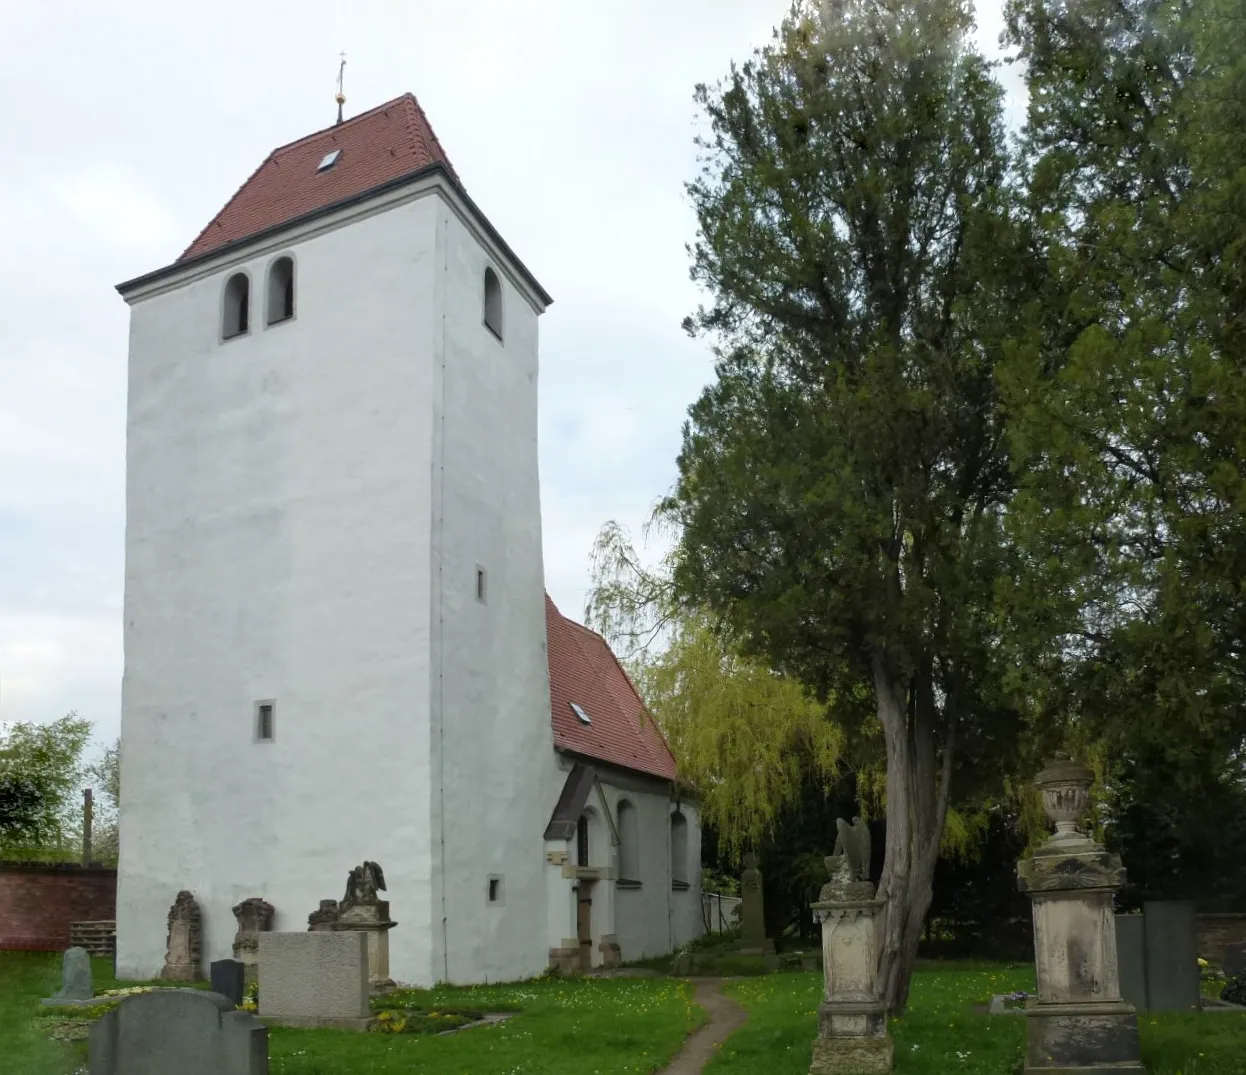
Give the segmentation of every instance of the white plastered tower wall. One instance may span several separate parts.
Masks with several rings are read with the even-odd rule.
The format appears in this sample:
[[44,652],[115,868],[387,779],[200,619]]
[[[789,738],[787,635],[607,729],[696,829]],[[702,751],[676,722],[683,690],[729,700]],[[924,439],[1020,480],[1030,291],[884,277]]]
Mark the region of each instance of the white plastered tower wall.
[[[439,878],[439,979],[460,983],[513,980],[542,973],[548,965],[543,832],[553,800],[545,794],[555,768],[546,639],[538,459],[538,299],[453,202],[445,202],[438,220],[439,306],[443,316],[434,363],[433,628],[434,837],[444,845],[444,871]],[[484,324],[483,281],[487,267],[498,274],[502,299],[501,339]],[[490,878],[496,882],[495,900],[490,900]]]
[[[320,898],[340,898],[347,869],[368,857],[383,864],[395,928],[390,935],[392,974],[419,983],[535,973],[545,967],[539,765],[552,766],[545,657],[536,444],[537,309],[447,183],[427,182],[132,288],[127,484],[126,669],[123,687],[121,846],[118,898],[118,971],[133,978],[158,973],[164,957],[166,914],[179,888],[193,890],[204,913],[204,962],[230,955],[236,901],[261,895],[276,907],[275,929],[300,930]],[[486,351],[478,271],[488,258],[503,277],[507,338],[500,354]],[[295,318],[266,328],[265,275],[274,257],[295,258]],[[251,331],[240,339],[220,340],[225,280],[240,269],[251,276]],[[275,741],[254,742],[255,703],[275,701]],[[506,886],[501,907],[487,907],[486,861]],[[487,604],[475,603],[475,563],[487,568]],[[499,947],[501,932],[526,931],[535,936]],[[483,451],[493,437],[504,455]],[[520,773],[535,765],[527,791]]]

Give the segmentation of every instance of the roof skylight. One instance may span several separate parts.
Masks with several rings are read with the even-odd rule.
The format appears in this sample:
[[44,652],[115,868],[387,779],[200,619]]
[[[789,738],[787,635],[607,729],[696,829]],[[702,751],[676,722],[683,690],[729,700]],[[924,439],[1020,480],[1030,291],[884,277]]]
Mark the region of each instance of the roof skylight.
[[336,162],[340,155],[341,149],[334,149],[324,156],[317,167],[317,171],[323,171],[329,168]]
[[587,725],[591,724],[591,719],[583,708],[577,702],[571,702],[570,706],[577,717],[582,723]]

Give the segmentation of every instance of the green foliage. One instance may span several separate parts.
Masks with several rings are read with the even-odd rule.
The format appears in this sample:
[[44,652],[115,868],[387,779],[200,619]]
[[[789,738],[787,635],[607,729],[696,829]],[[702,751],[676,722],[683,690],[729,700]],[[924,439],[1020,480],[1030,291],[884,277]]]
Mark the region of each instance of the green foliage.
[[0,781],[6,781],[10,788],[18,785],[34,791],[29,803],[38,804],[23,817],[19,825],[0,826],[0,855],[9,857],[38,856],[59,852],[68,847],[77,824],[76,813],[80,809],[78,795],[83,774],[82,756],[90,736],[91,724],[72,713],[50,724],[18,723],[0,729]]
[[1240,975],[1235,977],[1228,979],[1220,993],[1220,1000],[1246,1007],[1246,975]]
[[859,0],[839,5],[798,3],[770,46],[733,70],[722,85],[697,91],[711,133],[701,142],[703,173],[689,188],[700,226],[691,271],[710,299],[687,326],[716,342],[716,379],[689,410],[675,488],[661,509],[680,534],[671,573],[675,592],[707,611],[747,656],[798,681],[824,703],[850,754],[886,763],[887,843],[880,894],[890,901],[883,948],[883,980],[889,1001],[901,1008],[949,803],[967,807],[952,846],[968,844],[968,819],[986,797],[1002,794],[1024,717],[1006,691],[993,590],[1020,569],[1005,538],[1003,516],[1014,486],[994,372],[1030,314],[1036,280],[1018,210],[1001,116],[1001,90],[969,39],[971,9],[957,0],[899,3]]

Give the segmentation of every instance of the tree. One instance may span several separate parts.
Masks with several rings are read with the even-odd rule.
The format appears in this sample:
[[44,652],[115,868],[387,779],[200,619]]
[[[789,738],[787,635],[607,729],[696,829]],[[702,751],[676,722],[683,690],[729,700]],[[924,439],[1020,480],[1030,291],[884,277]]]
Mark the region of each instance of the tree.
[[[681,776],[698,791],[702,821],[714,828],[724,862],[737,861],[742,848],[755,847],[770,834],[777,817],[796,802],[807,778],[829,785],[837,779],[843,745],[839,728],[827,718],[827,707],[813,699],[802,685],[733,650],[712,618],[702,609],[679,601],[664,565],[653,571],[642,566],[624,529],[610,522],[600,532],[592,557],[593,588],[586,606],[586,621],[620,650],[626,666],[678,762]],[[659,649],[650,643],[661,634],[663,644]]]
[[711,612],[745,652],[817,693],[840,725],[864,736],[880,728],[886,756],[886,849],[879,895],[887,901],[879,969],[885,997],[895,1012],[904,1008],[947,812],[955,790],[1002,786],[999,758],[1011,752],[1022,716],[1005,699],[996,658],[993,585],[1016,568],[1003,541],[1002,514],[1013,486],[993,374],[1034,286],[1015,222],[999,86],[969,43],[970,9],[956,0],[859,0],[846,4],[798,3],[769,46],[715,88],[697,89],[712,132],[702,143],[704,171],[689,187],[700,225],[691,270],[711,299],[687,325],[716,339],[717,379],[689,411],[675,488],[662,509],[681,535],[672,570],[675,589]]
[[75,828],[82,774],[82,755],[90,736],[91,724],[72,713],[50,724],[20,723],[6,726],[0,734],[0,786],[20,787],[19,799],[28,804],[21,824],[0,832],[0,853],[17,854],[63,849]]
[[1032,625],[1037,606],[1047,611],[1023,665],[1115,757],[1127,783],[1168,788],[1168,807],[1197,813],[1204,788],[1220,783],[1246,741],[1246,443],[1246,140],[1243,136],[1246,24],[1240,6],[1209,0],[1091,0],[1074,6],[1042,0],[1013,0],[1008,9],[1008,35],[1026,65],[1031,103],[1023,142],[1028,214],[1044,261],[1046,294],[1036,341],[1001,376],[1021,478],[1010,516],[1011,532],[1028,564],[1008,602]]
[[93,851],[95,859],[101,862],[116,862],[119,850],[120,769],[119,764],[120,739],[116,739],[96,761],[86,767],[86,775],[102,793],[101,808],[95,814],[93,838]]

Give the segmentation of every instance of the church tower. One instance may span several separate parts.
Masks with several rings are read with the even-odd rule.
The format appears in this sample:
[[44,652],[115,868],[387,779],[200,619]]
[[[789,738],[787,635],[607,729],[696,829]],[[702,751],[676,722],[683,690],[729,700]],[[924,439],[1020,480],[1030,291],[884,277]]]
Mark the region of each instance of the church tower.
[[390,956],[393,977],[413,983],[513,979],[540,972],[548,962],[546,868],[540,836],[549,819],[549,788],[559,786],[550,717],[537,448],[538,317],[552,300],[470,199],[414,97],[407,96],[273,151],[175,263],[118,287],[130,308],[126,561],[117,962],[121,977],[149,978],[162,968],[168,910],[180,889],[191,889],[203,910],[205,962],[230,955],[236,903],[258,895],[274,905],[278,930],[303,930],[319,899],[340,898],[350,868],[368,859],[383,865],[391,913]]

